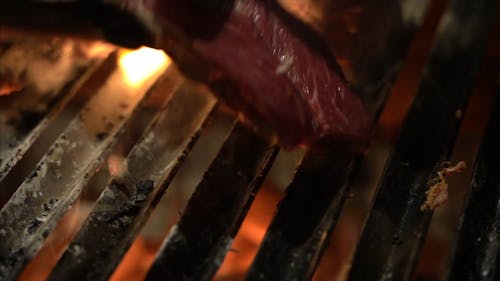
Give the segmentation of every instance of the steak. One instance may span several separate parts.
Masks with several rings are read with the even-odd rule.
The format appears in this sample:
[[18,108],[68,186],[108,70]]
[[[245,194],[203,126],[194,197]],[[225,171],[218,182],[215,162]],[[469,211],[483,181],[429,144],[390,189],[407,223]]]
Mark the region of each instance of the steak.
[[301,145],[312,147],[329,147],[333,143],[360,143],[367,139],[370,133],[369,117],[360,99],[350,88],[328,47],[314,31],[281,8],[274,0],[189,0],[185,1],[171,0],[128,0],[128,9],[160,27],[162,36],[159,44],[178,64],[181,69],[190,77],[205,83],[227,104],[241,112],[262,130],[275,133],[280,143],[286,147]]

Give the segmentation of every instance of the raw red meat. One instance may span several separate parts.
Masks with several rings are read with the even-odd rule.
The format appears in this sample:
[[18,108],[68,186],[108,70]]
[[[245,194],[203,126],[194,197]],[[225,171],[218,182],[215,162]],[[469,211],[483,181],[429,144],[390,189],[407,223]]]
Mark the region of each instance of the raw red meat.
[[[211,64],[210,74],[202,79],[228,104],[239,110],[256,123],[268,125],[275,132],[281,144],[288,147],[303,145],[314,147],[322,147],[337,143],[359,143],[367,139],[370,131],[370,123],[368,115],[359,97],[351,91],[340,69],[323,41],[308,27],[284,11],[274,0],[238,0],[234,1],[218,0],[211,1],[193,0],[182,1],[174,0],[141,0],[153,15],[153,19],[171,33],[180,33],[188,44],[183,45],[190,51],[173,48],[167,39],[164,47],[182,67],[183,62],[190,61],[190,67],[184,67],[191,77],[198,76],[194,60]],[[196,59],[186,57],[189,52],[196,52]]]

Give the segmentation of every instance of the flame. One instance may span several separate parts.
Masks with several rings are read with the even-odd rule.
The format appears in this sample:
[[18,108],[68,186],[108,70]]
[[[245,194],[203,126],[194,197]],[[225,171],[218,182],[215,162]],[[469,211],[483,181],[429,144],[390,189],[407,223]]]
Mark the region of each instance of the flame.
[[110,53],[116,49],[117,48],[108,43],[101,41],[100,41],[75,40],[76,44],[75,45],[85,58],[99,58],[104,59],[108,57]]
[[109,173],[112,177],[122,177],[127,171],[127,160],[122,156],[117,154],[113,154],[108,157],[107,162],[108,169]]
[[127,84],[131,86],[138,87],[151,77],[161,72],[171,63],[170,58],[162,51],[146,47],[142,47],[132,51],[128,50],[123,52],[119,57],[118,64],[124,75]]

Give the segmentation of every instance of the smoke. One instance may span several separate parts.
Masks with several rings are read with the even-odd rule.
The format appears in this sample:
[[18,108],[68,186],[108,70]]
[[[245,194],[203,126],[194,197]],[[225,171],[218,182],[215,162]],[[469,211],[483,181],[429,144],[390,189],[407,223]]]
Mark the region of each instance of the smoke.
[[[29,87],[34,88],[35,92],[46,95],[51,95],[59,92],[66,82],[75,76],[78,69],[84,66],[94,59],[105,57],[113,50],[113,46],[100,42],[96,42],[80,41],[60,38],[45,39],[23,38],[9,42],[7,47],[0,51],[0,86],[6,93],[9,89],[13,92]],[[15,85],[18,87],[11,87]]]

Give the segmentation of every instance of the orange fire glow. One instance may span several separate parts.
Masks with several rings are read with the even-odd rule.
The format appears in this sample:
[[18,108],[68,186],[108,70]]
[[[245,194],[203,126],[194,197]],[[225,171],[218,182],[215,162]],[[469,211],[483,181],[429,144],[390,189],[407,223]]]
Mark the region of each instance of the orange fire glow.
[[6,78],[2,79],[4,77],[1,77],[0,80],[0,96],[4,96],[9,95],[12,93],[22,90],[23,87],[22,87],[21,83]]
[[231,247],[232,249],[226,256],[223,263],[214,278],[214,280],[221,281],[230,281],[243,280],[258,250],[258,248],[264,237],[266,231],[276,210],[276,206],[283,195],[275,188],[266,182],[259,191]]
[[159,249],[162,241],[154,241],[156,242],[147,241],[143,236],[139,236],[131,246],[127,253],[124,257],[120,264],[111,277],[110,281],[136,281],[144,280],[148,271],[154,260],[156,253]]
[[[264,185],[261,189],[250,209],[248,215],[232,245],[232,249],[226,257],[221,267],[213,279],[215,281],[231,281],[242,280],[249,266],[257,252],[260,243],[270,222],[277,203],[281,197],[282,194],[269,185]],[[139,235],[128,251],[110,279],[112,281],[139,281],[144,279],[161,245],[162,241],[152,241],[147,239],[143,236]]]
[[162,51],[146,47],[142,47],[132,51],[129,50],[123,51],[118,60],[118,64],[123,73],[127,84],[133,87],[138,87],[151,77],[155,76],[164,71],[171,62],[170,58]]
[[58,224],[54,230],[48,237],[45,245],[28,265],[18,279],[20,281],[42,281],[47,279],[52,269],[64,252],[65,249],[72,239],[83,222],[84,218],[88,215],[89,210],[85,211],[83,207],[80,203],[80,201],[76,201],[74,206],[70,209],[68,211]]

